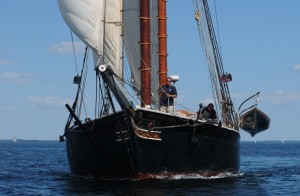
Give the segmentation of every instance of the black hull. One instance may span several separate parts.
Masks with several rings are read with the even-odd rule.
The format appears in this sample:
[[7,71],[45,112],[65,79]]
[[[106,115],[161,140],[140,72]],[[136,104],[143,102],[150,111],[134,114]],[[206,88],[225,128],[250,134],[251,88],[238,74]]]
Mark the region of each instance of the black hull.
[[121,112],[115,115],[104,117],[87,124],[85,129],[83,130],[78,127],[71,129],[66,132],[68,158],[72,174],[101,176],[107,178],[131,178],[141,174],[168,172],[173,173],[192,173],[204,171],[214,171],[218,172],[227,171],[238,171],[239,167],[240,147],[240,137],[239,132],[231,129],[218,127],[217,125],[203,122],[196,123],[188,119],[148,110],[137,110],[133,121],[125,112]]

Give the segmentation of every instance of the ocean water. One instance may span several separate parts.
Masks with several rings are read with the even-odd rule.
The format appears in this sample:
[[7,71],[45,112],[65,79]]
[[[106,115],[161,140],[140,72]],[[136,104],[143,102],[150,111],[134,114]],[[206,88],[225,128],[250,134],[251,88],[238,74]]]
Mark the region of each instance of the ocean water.
[[239,174],[226,173],[213,175],[177,176],[166,178],[161,177],[149,180],[101,180],[96,178],[75,176],[71,175],[69,170],[66,152],[65,143],[60,143],[57,141],[32,141],[18,140],[16,144],[11,141],[0,141],[0,195],[300,195],[300,142],[276,142],[272,141],[260,142],[241,142],[241,164]]

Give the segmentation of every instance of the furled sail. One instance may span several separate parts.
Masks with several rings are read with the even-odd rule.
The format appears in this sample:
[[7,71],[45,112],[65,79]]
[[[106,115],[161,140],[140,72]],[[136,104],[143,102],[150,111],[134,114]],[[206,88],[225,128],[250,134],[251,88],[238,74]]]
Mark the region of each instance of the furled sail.
[[78,37],[82,41],[90,48],[93,49],[95,66],[104,63],[110,64],[117,75],[121,76],[122,72],[122,40],[121,36],[122,32],[122,26],[120,22],[122,21],[121,9],[121,0],[112,0],[108,1],[102,0],[58,0],[60,11],[65,21],[70,28]]

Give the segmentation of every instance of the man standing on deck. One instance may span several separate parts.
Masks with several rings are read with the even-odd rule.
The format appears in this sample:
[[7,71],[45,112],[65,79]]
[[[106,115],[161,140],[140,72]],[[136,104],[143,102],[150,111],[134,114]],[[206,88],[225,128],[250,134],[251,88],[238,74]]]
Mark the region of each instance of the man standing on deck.
[[175,86],[171,85],[172,82],[172,78],[171,77],[167,77],[167,80],[165,85],[161,86],[161,87],[158,93],[160,97],[160,106],[159,110],[165,112],[173,114],[175,113],[174,108],[174,98],[177,98],[177,91]]

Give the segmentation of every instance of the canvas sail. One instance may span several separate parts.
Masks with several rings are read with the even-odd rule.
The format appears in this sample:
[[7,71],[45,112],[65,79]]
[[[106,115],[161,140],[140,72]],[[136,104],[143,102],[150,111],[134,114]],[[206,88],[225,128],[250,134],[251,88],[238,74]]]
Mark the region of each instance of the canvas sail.
[[116,74],[120,76],[122,75],[122,40],[121,36],[122,32],[122,25],[119,24],[122,20],[121,9],[121,0],[112,0],[108,1],[102,0],[91,0],[87,1],[83,0],[58,0],[60,11],[65,21],[70,28],[77,36],[80,40],[84,42],[87,46],[93,50],[95,66],[106,63],[112,66]]

